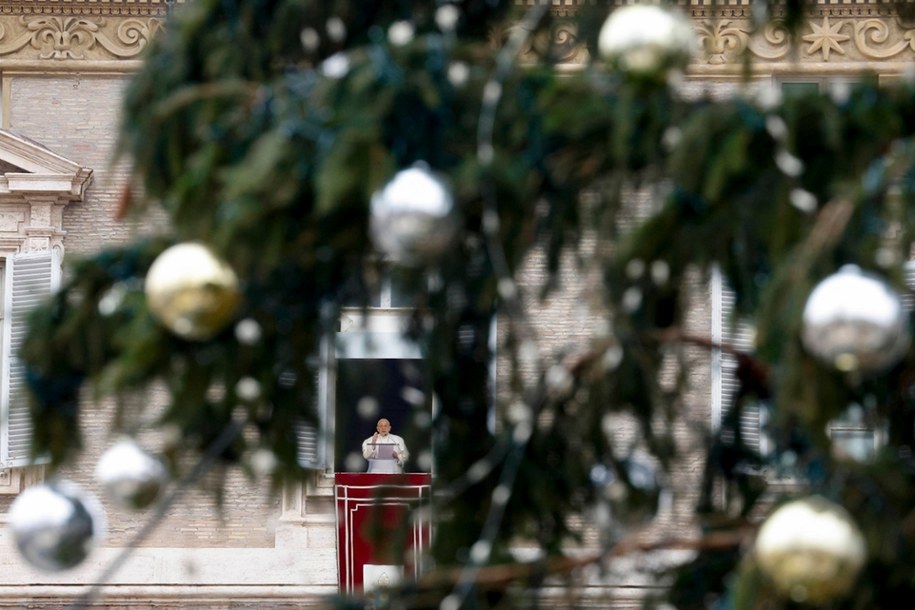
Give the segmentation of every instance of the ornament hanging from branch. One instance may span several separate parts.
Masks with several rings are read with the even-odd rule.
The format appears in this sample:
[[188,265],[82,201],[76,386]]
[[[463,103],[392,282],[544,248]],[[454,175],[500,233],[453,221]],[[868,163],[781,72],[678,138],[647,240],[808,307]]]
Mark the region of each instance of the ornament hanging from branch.
[[808,352],[821,361],[843,371],[876,372],[890,367],[902,358],[910,346],[910,331],[908,317],[899,294],[882,279],[853,265],[846,265],[837,272],[821,281],[809,295],[803,314],[802,341]]
[[140,510],[149,506],[158,498],[168,479],[167,472],[162,462],[145,451],[132,439],[126,438],[117,442],[103,454],[96,466],[96,478],[105,491],[108,498],[120,507],[132,510]]
[[660,508],[665,491],[663,486],[661,473],[655,462],[646,454],[636,452],[618,461],[617,465],[607,466],[603,464],[598,464],[592,467],[590,477],[598,492],[598,502],[604,503],[609,510],[608,516],[614,528],[629,529],[645,525],[655,518]]
[[651,5],[634,4],[618,8],[609,15],[601,28],[598,39],[598,49],[602,58],[627,75],[654,80],[664,81],[674,71],[682,70],[688,64],[696,49],[697,36],[688,18],[676,8]]
[[777,509],[761,526],[753,550],[753,555],[761,571],[768,577],[779,592],[797,602],[824,604],[842,597],[850,590],[866,560],[866,545],[863,536],[851,517],[844,508],[820,496],[813,496],[789,502]]
[[70,481],[62,480],[28,488],[18,496],[11,506],[8,515],[8,523],[17,548],[24,559],[35,568],[50,572],[57,572],[75,567],[85,559],[104,536],[106,524],[103,512],[97,500]]
[[240,300],[239,280],[231,267],[207,247],[194,241],[175,245],[167,249],[158,256],[149,269],[145,283],[145,290],[149,310],[155,318],[176,335],[188,340],[205,341],[216,335],[232,320]]
[[452,192],[442,177],[434,173],[423,163],[418,163],[411,167],[400,171],[381,189],[372,196],[369,227],[371,238],[378,251],[400,263],[410,265],[431,261],[445,252],[458,233],[458,226]]

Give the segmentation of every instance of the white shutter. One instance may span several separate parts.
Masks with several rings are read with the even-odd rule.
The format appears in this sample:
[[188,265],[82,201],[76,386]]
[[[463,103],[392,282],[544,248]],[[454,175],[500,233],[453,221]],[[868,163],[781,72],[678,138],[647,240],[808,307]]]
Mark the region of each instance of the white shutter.
[[323,448],[324,446],[322,435],[317,427],[310,423],[301,423],[297,432],[298,436],[298,462],[303,468],[310,469],[323,469],[325,464],[324,456],[325,452]]
[[24,466],[30,464],[31,425],[24,368],[16,356],[26,334],[28,315],[33,308],[45,300],[60,281],[60,258],[53,250],[44,252],[20,254],[6,257],[3,306],[6,314],[3,319],[2,416],[0,420],[0,464],[4,467]]
[[327,429],[327,411],[330,398],[328,394],[330,360],[328,355],[331,348],[329,339],[324,339],[321,344],[319,358],[319,371],[316,377],[316,403],[317,425],[310,422],[302,421],[298,426],[296,431],[298,444],[298,462],[304,469],[320,470],[326,468],[326,440],[332,432]]
[[[714,343],[729,346],[743,352],[751,353],[753,347],[752,330],[748,324],[739,322],[735,316],[735,294],[726,284],[720,271],[717,267],[712,270],[711,284],[712,316],[712,329],[711,338]],[[712,426],[717,430],[733,406],[736,395],[739,389],[739,382],[736,375],[738,366],[737,357],[731,352],[714,348],[712,356]],[[768,451],[769,443],[763,430],[765,411],[757,404],[745,404],[740,417],[740,429],[744,442],[748,447],[765,455]]]

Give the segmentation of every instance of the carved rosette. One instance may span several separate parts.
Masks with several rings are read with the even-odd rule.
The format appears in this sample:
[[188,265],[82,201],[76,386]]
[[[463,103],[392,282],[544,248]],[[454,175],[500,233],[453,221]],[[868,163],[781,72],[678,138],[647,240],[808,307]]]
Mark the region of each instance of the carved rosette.
[[878,60],[909,61],[915,56],[915,27],[905,27],[897,20],[887,17],[841,18],[825,16],[811,18],[802,28],[796,53],[793,57],[788,32],[777,24],[767,26],[762,32],[754,32],[750,21],[703,21],[697,27],[705,54],[699,62],[714,65],[739,61],[744,53],[748,53],[757,61],[773,61],[791,59],[800,63],[821,62],[863,63]]
[[[573,17],[563,19],[555,19],[549,33],[539,35],[528,38],[525,46],[520,53],[522,60],[532,60],[538,57],[544,57],[561,64],[578,64],[587,61],[588,55],[584,45],[579,37],[576,23]],[[493,33],[490,39],[496,49],[507,40],[513,30],[521,26],[516,26],[503,32]]]

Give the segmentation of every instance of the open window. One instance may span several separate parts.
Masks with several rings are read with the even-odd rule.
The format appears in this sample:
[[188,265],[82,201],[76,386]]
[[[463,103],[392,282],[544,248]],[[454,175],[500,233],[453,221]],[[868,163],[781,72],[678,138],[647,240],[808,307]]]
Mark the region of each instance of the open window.
[[847,97],[849,91],[859,80],[848,76],[822,75],[805,75],[793,76],[781,75],[773,78],[783,96],[788,97],[819,92],[827,93],[837,98]]
[[406,331],[414,310],[406,293],[398,289],[395,275],[388,270],[380,275],[376,288],[367,303],[359,302],[343,308],[334,334],[325,338],[320,349],[317,385],[318,426],[306,425],[299,430],[300,464],[307,468],[327,472],[362,472],[368,467],[361,451],[362,442],[373,434],[380,418],[387,418],[392,426],[392,432],[404,438],[411,456],[403,468],[407,472],[429,472],[431,468],[431,441],[427,426],[431,420],[430,403],[425,393],[426,384],[423,375],[423,356],[419,345],[408,337]]
[[374,433],[378,419],[383,417],[391,422],[393,433],[404,436],[411,456],[404,469],[409,472],[428,471],[429,464],[420,459],[429,455],[429,441],[416,434],[416,421],[426,418],[427,403],[424,388],[422,355],[418,345],[403,334],[410,310],[379,309],[370,311],[348,310],[343,314],[334,352],[335,365],[330,368],[335,378],[328,385],[329,395],[332,399],[334,422],[334,471],[363,471],[366,465],[361,453],[361,443]]

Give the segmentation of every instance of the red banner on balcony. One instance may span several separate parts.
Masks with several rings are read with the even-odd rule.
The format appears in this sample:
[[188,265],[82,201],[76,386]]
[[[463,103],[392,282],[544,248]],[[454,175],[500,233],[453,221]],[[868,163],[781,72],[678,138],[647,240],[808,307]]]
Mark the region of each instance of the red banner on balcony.
[[431,492],[431,475],[419,473],[398,474],[338,473],[335,476],[335,493],[337,528],[338,581],[341,593],[360,594],[382,587],[395,585],[402,580],[416,580],[421,574],[422,556],[429,548],[431,530],[428,509]]

